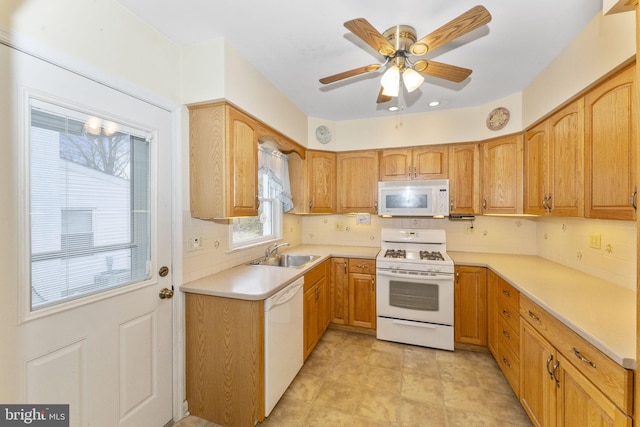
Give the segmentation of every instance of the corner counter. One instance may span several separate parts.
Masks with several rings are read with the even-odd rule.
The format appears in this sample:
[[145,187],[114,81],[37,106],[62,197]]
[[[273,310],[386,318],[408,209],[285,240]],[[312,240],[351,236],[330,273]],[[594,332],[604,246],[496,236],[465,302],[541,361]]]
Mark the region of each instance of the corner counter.
[[529,298],[546,310],[579,335],[623,367],[629,369],[636,369],[636,291],[536,256],[448,251],[455,264],[489,268]]

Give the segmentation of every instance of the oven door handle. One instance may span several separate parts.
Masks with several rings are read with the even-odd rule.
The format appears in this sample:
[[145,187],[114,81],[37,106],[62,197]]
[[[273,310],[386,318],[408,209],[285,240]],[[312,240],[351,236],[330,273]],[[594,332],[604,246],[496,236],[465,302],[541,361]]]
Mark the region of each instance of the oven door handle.
[[425,323],[412,321],[408,321],[396,319],[392,319],[392,323],[396,324],[403,325],[418,327],[429,329],[436,329],[436,325]]
[[406,279],[422,279],[427,278],[430,280],[452,280],[454,275],[450,274],[444,274],[424,275],[416,274],[396,273],[386,270],[377,270],[377,275],[383,277],[390,277]]

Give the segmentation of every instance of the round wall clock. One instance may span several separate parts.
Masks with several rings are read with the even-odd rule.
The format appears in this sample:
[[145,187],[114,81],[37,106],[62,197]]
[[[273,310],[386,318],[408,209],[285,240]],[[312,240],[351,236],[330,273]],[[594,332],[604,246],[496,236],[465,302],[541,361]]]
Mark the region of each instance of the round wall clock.
[[316,128],[316,132],[315,134],[316,138],[320,143],[325,144],[329,143],[331,141],[332,137],[331,133],[327,126],[321,125]]
[[491,111],[486,120],[486,124],[489,129],[494,131],[499,130],[505,127],[509,120],[510,116],[509,110],[503,107],[499,107]]

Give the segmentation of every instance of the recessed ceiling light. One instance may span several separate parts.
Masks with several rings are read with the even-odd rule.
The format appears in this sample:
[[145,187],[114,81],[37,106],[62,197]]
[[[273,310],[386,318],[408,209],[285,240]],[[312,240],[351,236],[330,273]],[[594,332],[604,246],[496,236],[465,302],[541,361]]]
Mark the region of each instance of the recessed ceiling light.
[[394,112],[398,110],[400,108],[397,106],[392,106],[388,108],[388,110]]
[[433,101],[428,104],[431,107],[435,107],[441,104],[440,103],[439,101]]

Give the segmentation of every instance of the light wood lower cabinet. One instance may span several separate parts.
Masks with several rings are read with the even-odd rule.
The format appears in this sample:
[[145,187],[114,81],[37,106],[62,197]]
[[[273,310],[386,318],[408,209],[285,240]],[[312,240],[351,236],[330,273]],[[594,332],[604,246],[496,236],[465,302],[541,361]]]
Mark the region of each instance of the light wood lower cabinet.
[[376,289],[375,260],[371,259],[347,258],[332,258],[331,287],[331,321],[335,324],[354,326],[372,329],[376,328]]
[[367,328],[375,329],[376,325],[376,289],[375,260],[365,259],[352,259],[349,259],[349,325]]
[[632,387],[633,373],[623,368],[588,343],[526,297],[521,296],[520,312],[522,317],[520,324],[521,345],[520,401],[535,426],[604,426],[629,427],[632,423],[631,417],[633,392]]
[[330,261],[327,260],[304,275],[304,293],[303,297],[304,325],[303,343],[304,347],[304,358],[305,360],[311,353],[329,324],[330,318],[329,286],[328,281],[329,275]]
[[185,297],[186,329],[186,396],[191,414],[223,426],[253,426],[256,422],[264,419],[264,301],[249,301],[205,295],[187,293]]
[[486,269],[481,267],[455,266],[454,295],[454,332],[455,342],[485,346],[487,345],[487,288]]

